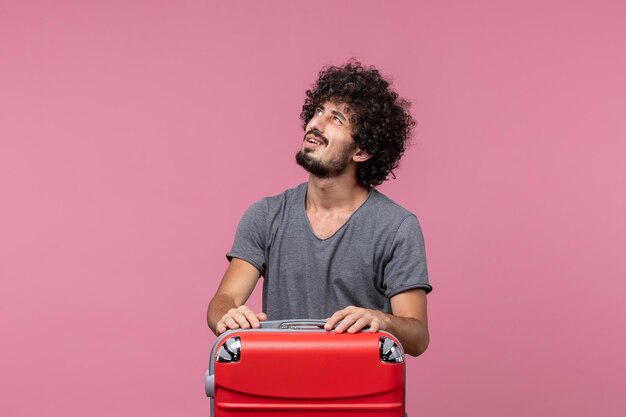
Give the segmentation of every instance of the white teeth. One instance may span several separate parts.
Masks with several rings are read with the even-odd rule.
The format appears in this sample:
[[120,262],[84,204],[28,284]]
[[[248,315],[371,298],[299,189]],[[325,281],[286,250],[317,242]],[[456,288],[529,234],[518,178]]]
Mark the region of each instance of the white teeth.
[[319,142],[313,139],[309,139],[309,142],[317,145],[318,143],[319,145]]

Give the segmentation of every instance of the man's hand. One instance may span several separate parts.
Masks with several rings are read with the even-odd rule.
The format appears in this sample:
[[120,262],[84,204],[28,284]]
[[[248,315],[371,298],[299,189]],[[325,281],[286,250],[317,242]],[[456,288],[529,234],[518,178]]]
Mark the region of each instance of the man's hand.
[[352,306],[350,306],[336,312],[329,318],[324,326],[326,330],[332,330],[336,324],[335,333],[341,333],[345,331],[349,333],[355,333],[368,326],[370,327],[369,331],[373,333],[379,330],[386,330],[388,326],[390,319],[388,315],[381,311],[374,310]]
[[235,308],[231,308],[216,324],[216,331],[217,335],[221,334],[230,329],[231,330],[240,328],[244,329],[255,328],[260,328],[260,321],[264,321],[268,318],[265,313],[254,313],[251,309],[244,305]]
[[328,319],[325,325],[325,330],[332,330],[336,324],[336,333],[341,333],[347,330],[348,333],[356,333],[368,325],[370,333],[380,330],[384,330],[396,336],[401,343],[406,353],[413,356],[418,356],[426,350],[429,342],[429,336],[427,320],[426,293],[423,289],[412,289],[397,294],[390,298],[392,315],[381,311],[350,306],[336,312]]

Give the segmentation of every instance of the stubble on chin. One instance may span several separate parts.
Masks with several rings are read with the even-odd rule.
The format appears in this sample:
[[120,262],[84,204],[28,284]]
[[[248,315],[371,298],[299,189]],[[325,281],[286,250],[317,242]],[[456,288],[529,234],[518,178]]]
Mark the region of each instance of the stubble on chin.
[[312,175],[321,178],[328,178],[341,175],[345,170],[348,165],[347,154],[336,160],[324,163],[316,159],[310,154],[314,151],[312,150],[304,148],[296,153],[296,162]]

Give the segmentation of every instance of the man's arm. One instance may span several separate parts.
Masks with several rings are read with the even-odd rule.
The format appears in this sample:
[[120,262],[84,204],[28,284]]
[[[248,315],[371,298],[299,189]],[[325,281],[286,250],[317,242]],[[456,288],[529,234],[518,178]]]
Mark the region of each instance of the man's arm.
[[262,313],[255,314],[254,312],[244,305],[254,289],[261,273],[251,264],[238,258],[233,258],[230,263],[214,296],[209,304],[207,312],[207,320],[210,328],[217,336],[228,329],[247,328],[253,327],[256,328],[260,327],[259,321],[263,321],[267,319],[266,315]]
[[428,329],[426,292],[421,289],[414,289],[399,293],[390,299],[393,314],[388,314],[380,311],[351,306],[336,312],[328,319],[325,328],[330,331],[336,324],[335,332],[339,333],[346,331],[351,334],[360,331],[363,327],[370,326],[370,332],[381,330],[388,331],[399,339],[406,353],[416,357],[425,351],[429,343],[429,334]]

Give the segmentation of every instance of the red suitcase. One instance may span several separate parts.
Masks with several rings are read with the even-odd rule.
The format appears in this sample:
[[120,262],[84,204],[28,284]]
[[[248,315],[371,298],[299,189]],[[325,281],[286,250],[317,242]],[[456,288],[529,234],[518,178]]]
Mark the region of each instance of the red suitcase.
[[260,329],[240,329],[228,331],[219,336],[211,350],[211,360],[205,376],[205,392],[211,399],[211,417],[294,416],[359,417],[365,416],[388,417],[405,417],[405,371],[404,354],[398,340],[389,333],[382,331],[374,333],[367,331],[351,334],[323,330],[323,321],[290,320],[279,322],[263,322]]

